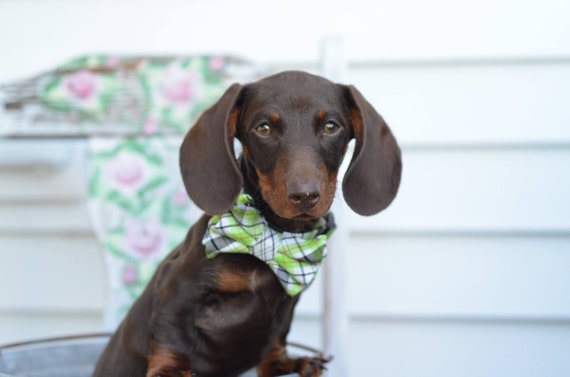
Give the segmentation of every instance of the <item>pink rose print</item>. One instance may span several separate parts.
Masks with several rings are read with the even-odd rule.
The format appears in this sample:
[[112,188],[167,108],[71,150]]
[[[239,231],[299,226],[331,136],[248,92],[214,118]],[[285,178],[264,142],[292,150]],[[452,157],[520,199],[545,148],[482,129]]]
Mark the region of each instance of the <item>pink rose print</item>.
[[132,265],[127,265],[124,269],[123,271],[122,278],[124,284],[127,285],[132,285],[136,282],[137,278],[137,274],[136,267]]
[[174,198],[173,199],[175,204],[180,207],[183,207],[187,205],[189,200],[188,196],[185,190],[184,189],[180,189],[174,194]]
[[114,68],[118,66],[120,61],[120,60],[118,56],[108,56],[106,62],[107,67]]
[[93,73],[87,70],[81,70],[70,75],[66,78],[66,82],[65,86],[68,91],[75,97],[81,100],[86,100],[94,96],[96,92],[97,86],[98,77]]
[[152,115],[150,116],[149,116],[145,122],[143,129],[143,133],[147,135],[153,134],[157,132],[159,128],[159,120],[157,116]]
[[177,104],[187,104],[195,101],[202,89],[202,79],[199,74],[191,70],[183,69],[176,64],[171,64],[166,70],[161,85],[161,91],[165,98],[170,102]]
[[126,241],[129,248],[135,255],[147,257],[160,251],[165,243],[166,239],[166,233],[164,227],[157,218],[151,218],[146,220],[138,219],[129,219],[126,223]]
[[110,162],[108,166],[111,178],[114,184],[120,188],[129,189],[137,189],[145,183],[146,179],[146,161],[141,157],[131,153],[122,153],[112,160]]
[[209,59],[209,68],[213,71],[217,71],[221,70],[224,66],[225,62],[225,58],[222,56],[217,56]]

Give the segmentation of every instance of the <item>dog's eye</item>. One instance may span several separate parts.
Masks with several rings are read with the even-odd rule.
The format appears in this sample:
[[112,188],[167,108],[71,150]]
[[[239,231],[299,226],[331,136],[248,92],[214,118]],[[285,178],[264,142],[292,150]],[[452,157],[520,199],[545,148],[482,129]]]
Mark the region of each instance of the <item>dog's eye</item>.
[[271,128],[268,123],[263,123],[255,128],[255,131],[260,135],[266,137],[270,135],[271,133]]
[[324,131],[326,134],[331,135],[337,132],[340,128],[341,127],[332,122],[328,122],[324,127]]

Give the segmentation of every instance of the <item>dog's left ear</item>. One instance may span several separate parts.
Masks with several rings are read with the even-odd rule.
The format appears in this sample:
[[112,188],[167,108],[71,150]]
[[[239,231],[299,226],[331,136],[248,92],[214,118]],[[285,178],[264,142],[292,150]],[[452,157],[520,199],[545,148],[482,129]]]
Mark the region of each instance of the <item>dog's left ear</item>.
[[399,187],[402,167],[400,148],[389,128],[383,119],[354,86],[343,86],[345,99],[347,104],[353,129],[353,135],[356,140],[355,151],[343,181],[343,195],[349,207],[359,214],[368,216],[380,212],[390,204],[396,195]]
[[233,205],[242,188],[243,180],[234,155],[233,141],[235,134],[240,111],[238,100],[243,87],[239,84],[233,84],[214,105],[205,111],[187,134],[180,148],[180,167],[182,176],[187,192],[194,203],[208,214],[222,214],[228,211]]

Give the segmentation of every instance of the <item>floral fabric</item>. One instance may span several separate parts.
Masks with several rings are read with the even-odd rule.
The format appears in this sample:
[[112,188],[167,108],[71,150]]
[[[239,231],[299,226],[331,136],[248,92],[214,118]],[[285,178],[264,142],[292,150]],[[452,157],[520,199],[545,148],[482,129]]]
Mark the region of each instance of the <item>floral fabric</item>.
[[105,316],[105,329],[112,330],[118,325],[134,301],[144,289],[161,260],[183,240],[189,228],[201,213],[188,199],[178,169],[178,150],[183,136],[200,114],[217,100],[232,82],[252,80],[256,70],[248,63],[234,58],[219,56],[168,57],[131,57],[108,55],[90,55],[73,60],[51,71],[31,79],[0,86],[0,131],[0,135],[57,137],[61,135],[89,136],[89,207],[96,235],[103,248],[108,278],[107,286],[108,300]]
[[73,60],[52,71],[35,78],[0,87],[0,98],[8,111],[0,116],[7,117],[0,127],[0,134],[96,134],[126,134],[131,135],[184,133],[200,113],[217,100],[228,86],[239,79],[250,78],[254,71],[250,65],[238,59],[220,56],[168,57],[125,57],[110,55],[90,55]]
[[102,247],[108,276],[107,287],[108,296],[104,324],[105,330],[114,330],[145,287],[163,258],[184,239],[189,228],[202,213],[188,198],[178,168],[178,152],[183,136],[202,111],[211,106],[232,82],[248,79],[249,70],[236,74],[237,61],[223,57],[155,58],[124,58],[101,55],[77,59],[61,67],[38,81],[42,110],[47,116],[59,119],[58,123],[75,129],[71,132],[89,135],[89,208],[96,235]]
[[184,239],[189,228],[202,213],[188,198],[178,170],[178,149],[181,142],[181,137],[140,137],[127,139],[113,138],[93,138],[89,144],[90,156],[89,207],[97,237],[103,248],[108,278],[108,301],[105,316],[105,328],[111,330],[120,322],[136,298],[141,294],[161,260]]
[[122,59],[111,56],[93,56],[73,61],[62,67],[46,81],[42,102],[49,108],[58,111],[77,111],[80,119],[106,122],[110,120],[121,123],[135,132],[150,134],[160,132],[185,132],[189,127],[192,120],[222,94],[227,85],[224,81],[226,67],[224,57],[210,57],[167,59]]

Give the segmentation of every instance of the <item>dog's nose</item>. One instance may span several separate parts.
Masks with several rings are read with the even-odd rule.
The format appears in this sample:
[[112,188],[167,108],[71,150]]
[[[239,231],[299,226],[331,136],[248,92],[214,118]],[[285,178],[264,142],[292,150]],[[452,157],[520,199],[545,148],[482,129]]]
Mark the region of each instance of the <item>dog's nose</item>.
[[302,185],[296,185],[288,190],[288,198],[291,204],[297,208],[303,210],[307,210],[313,207],[317,204],[320,199],[320,191],[316,185],[312,184],[306,184]]

